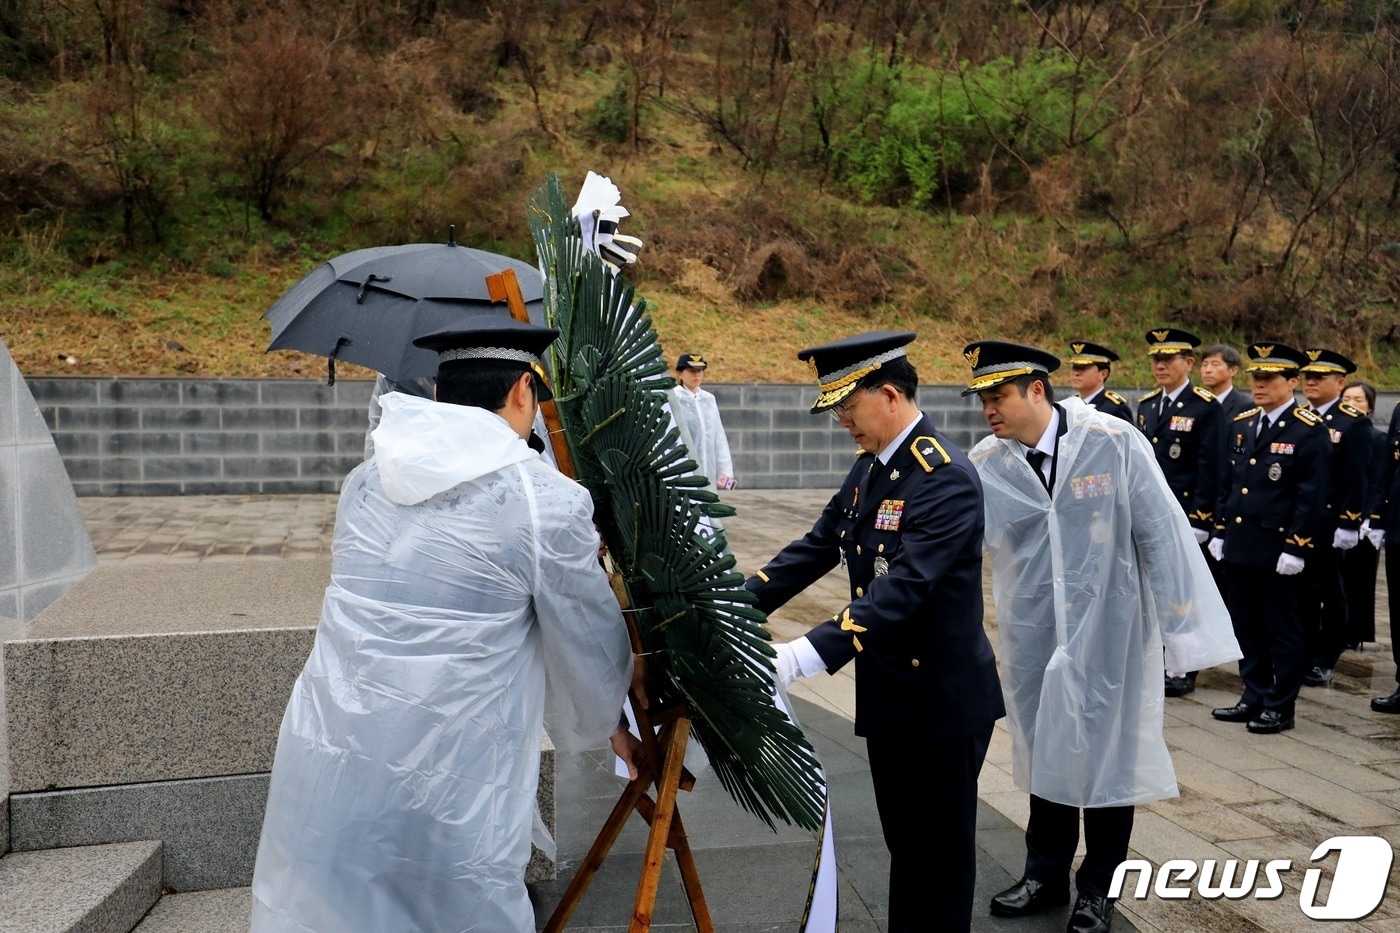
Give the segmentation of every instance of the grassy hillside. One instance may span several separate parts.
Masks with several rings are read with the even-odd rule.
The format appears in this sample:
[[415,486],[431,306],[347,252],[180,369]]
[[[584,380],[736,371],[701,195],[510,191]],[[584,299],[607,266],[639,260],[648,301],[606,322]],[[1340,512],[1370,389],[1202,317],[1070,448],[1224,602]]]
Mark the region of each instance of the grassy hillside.
[[718,381],[806,380],[795,350],[865,328],[916,329],[915,362],[931,381],[962,379],[964,343],[990,335],[1061,348],[1081,336],[1122,351],[1118,383],[1148,383],[1142,333],[1168,321],[1236,346],[1256,337],[1343,349],[1379,384],[1400,386],[1400,240],[1396,164],[1400,151],[1400,69],[1388,3],[1274,2],[1184,4],[915,2],[879,9],[840,0],[794,10],[782,2],[659,2],[610,10],[524,2],[506,18],[465,2],[371,3],[116,0],[90,6],[0,3],[0,266],[6,277],[0,334],[25,373],[324,376],[324,361],[286,353],[267,355],[263,310],[324,258],[367,245],[444,240],[450,223],[465,244],[531,258],[523,204],[550,170],[574,187],[590,168],[615,179],[632,214],[622,229],[646,240],[636,277],[669,354],[703,350]]

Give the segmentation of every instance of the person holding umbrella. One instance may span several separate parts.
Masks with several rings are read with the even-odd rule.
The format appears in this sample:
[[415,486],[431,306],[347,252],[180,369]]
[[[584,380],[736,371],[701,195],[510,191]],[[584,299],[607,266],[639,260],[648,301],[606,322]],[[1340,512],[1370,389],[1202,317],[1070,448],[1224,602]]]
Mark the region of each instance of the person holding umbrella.
[[630,768],[635,744],[617,720],[634,668],[627,630],[602,568],[588,491],[545,464],[525,443],[541,399],[552,398],[540,359],[558,331],[495,316],[471,318],[413,341],[438,356],[437,402],[391,392],[383,397],[374,455],[347,476],[338,508],[331,574],[312,653],[295,686],[281,727],[253,881],[252,931],[533,931],[534,915],[523,880],[531,845],[547,682],[551,690],[550,735],[561,749],[591,748],[608,738]]

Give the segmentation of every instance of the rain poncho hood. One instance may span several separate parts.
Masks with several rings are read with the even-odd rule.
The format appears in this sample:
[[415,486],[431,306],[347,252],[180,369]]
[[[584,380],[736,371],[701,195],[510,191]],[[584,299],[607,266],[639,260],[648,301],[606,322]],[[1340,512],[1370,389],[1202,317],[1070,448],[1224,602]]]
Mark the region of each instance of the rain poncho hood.
[[987,549],[992,565],[1002,681],[1013,745],[1013,775],[1018,787],[1047,800],[1076,807],[1120,806],[1177,796],[1175,776],[1163,735],[1163,667],[1174,670],[1199,670],[1241,657],[1229,617],[1185,516],[1169,490],[1146,439],[1133,426],[1072,398],[1057,406],[1068,427],[1059,439],[1053,499],[1032,471],[1019,441],[987,437],[969,454],[984,483]]
[[502,417],[485,409],[440,403],[399,393],[390,393],[381,397],[381,424],[371,432],[385,494],[399,505],[417,504],[456,485],[537,456]]
[[503,420],[490,412],[393,394],[383,395],[383,419],[374,433],[375,455],[347,476],[338,507],[329,585],[310,657],[292,692],[279,737],[253,883],[253,931],[533,931],[533,912],[522,880],[530,849],[548,682],[551,739],[564,750],[602,745],[615,727],[631,671],[629,640],[615,599],[597,560],[598,541],[588,492],[541,461]]

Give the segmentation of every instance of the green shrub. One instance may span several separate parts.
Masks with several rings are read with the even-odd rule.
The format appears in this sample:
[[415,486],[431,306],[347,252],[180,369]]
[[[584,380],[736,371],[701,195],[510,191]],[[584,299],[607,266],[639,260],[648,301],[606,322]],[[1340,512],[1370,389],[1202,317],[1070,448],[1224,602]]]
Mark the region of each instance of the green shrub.
[[966,184],[999,149],[1007,153],[1007,163],[1030,168],[1070,146],[1089,139],[1113,114],[1105,108],[1086,118],[1082,109],[1094,76],[1056,49],[1035,52],[1017,61],[1003,56],[980,65],[963,65],[959,71],[943,71],[912,64],[888,66],[875,61],[858,62],[844,86],[838,106],[849,115],[848,129],[836,136],[834,146],[845,181],[868,199],[897,203],[927,204],[952,179]]

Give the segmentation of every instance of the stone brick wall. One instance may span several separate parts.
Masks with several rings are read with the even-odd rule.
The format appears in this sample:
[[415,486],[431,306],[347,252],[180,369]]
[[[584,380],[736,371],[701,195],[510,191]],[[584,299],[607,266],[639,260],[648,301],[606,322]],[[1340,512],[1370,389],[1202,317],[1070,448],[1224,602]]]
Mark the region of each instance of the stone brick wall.
[[[333,387],[304,380],[31,377],[27,380],[79,496],[336,492],[343,477],[361,460],[372,381],[343,379]],[[820,488],[837,486],[851,465],[854,449],[848,435],[829,416],[808,414],[815,387],[801,385],[706,384],[716,396],[731,446],[737,476],[743,488]],[[976,399],[960,397],[960,386],[921,386],[919,404],[953,442],[967,450],[987,433]],[[1399,396],[1387,392],[1377,405],[1385,420]],[[1141,392],[1119,389],[1134,400]]]
[[341,478],[362,459],[367,407],[374,383],[364,380],[341,380],[334,386],[302,380],[34,377],[26,380],[47,424],[78,495],[128,496],[143,495],[337,492]]

